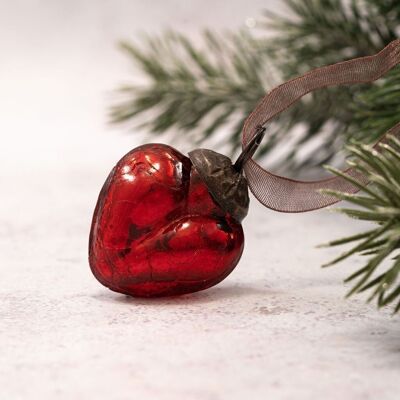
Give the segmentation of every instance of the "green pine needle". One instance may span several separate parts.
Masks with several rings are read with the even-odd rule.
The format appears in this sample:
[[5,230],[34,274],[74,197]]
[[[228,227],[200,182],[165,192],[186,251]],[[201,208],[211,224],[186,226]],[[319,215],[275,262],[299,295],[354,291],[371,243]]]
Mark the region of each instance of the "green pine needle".
[[[353,159],[351,163],[357,171],[366,175],[371,182],[369,186],[362,189],[365,195],[341,193],[330,190],[322,191],[328,195],[334,196],[341,200],[346,200],[357,205],[358,209],[344,208],[338,210],[348,216],[370,221],[377,223],[377,228],[345,238],[330,242],[323,246],[337,246],[353,242],[353,247],[323,266],[330,266],[356,254],[363,255],[369,258],[367,264],[349,276],[344,282],[351,282],[355,279],[359,279],[350,290],[347,296],[366,291],[372,291],[368,301],[376,299],[378,307],[382,307],[398,300],[393,312],[398,312],[400,307],[400,189],[400,142],[395,137],[391,136],[382,148],[382,153],[378,153],[370,147],[363,145],[352,145],[347,148]],[[334,169],[329,168],[335,175],[344,177],[349,183],[354,183],[354,179]]]

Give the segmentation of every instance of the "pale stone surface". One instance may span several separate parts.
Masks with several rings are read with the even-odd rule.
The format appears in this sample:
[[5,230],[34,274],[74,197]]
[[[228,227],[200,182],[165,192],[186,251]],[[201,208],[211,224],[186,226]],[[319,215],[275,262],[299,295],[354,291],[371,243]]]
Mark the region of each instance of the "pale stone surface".
[[17,184],[2,180],[8,189],[18,191],[19,196],[4,196],[0,213],[0,263],[2,282],[0,293],[0,391],[2,399],[83,399],[92,398],[114,400],[137,398],[166,399],[294,399],[396,399],[400,388],[399,320],[390,316],[389,310],[377,311],[373,305],[366,305],[361,298],[343,299],[345,290],[341,280],[357,265],[349,262],[340,267],[322,270],[320,264],[336,254],[332,249],[314,249],[315,244],[358,230],[360,226],[326,211],[297,215],[278,214],[264,209],[253,200],[250,214],[245,221],[246,249],[238,268],[219,286],[203,292],[174,299],[138,300],[114,293],[101,286],[90,273],[87,261],[87,240],[91,214],[103,176],[100,172],[64,171],[43,172],[34,179],[20,177]]

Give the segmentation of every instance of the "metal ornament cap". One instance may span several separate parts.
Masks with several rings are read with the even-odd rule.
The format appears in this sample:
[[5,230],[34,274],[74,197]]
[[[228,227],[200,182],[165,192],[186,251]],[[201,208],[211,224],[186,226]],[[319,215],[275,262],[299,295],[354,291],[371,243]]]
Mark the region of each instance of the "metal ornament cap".
[[248,184],[246,179],[242,173],[235,169],[230,158],[226,156],[208,149],[196,149],[188,153],[194,167],[207,186],[210,193],[213,198],[224,211],[230,214],[233,219],[240,223],[246,216],[248,212],[249,204]]

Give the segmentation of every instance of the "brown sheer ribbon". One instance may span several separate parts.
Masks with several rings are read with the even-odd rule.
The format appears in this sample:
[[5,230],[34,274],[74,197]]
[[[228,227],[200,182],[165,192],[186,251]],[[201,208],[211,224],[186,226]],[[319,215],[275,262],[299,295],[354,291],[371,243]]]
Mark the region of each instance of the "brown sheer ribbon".
[[[250,141],[257,131],[258,126],[267,124],[271,119],[285,110],[302,97],[314,90],[337,85],[346,85],[371,82],[377,80],[400,62],[400,39],[392,42],[377,54],[372,56],[363,57],[315,69],[301,76],[288,81],[275,88],[264,97],[245,121],[242,138],[243,148]],[[334,197],[322,194],[318,190],[325,189],[336,190],[349,193],[356,193],[359,189],[341,177],[336,176],[318,181],[299,181],[276,175],[264,169],[251,158],[244,167],[249,186],[255,197],[266,207],[278,211],[291,213],[309,211],[325,207],[339,201]],[[380,151],[379,143],[385,143],[389,134],[400,137],[400,121],[383,135],[381,139],[374,145],[375,151]],[[350,168],[344,171],[363,185],[368,185],[368,178]]]

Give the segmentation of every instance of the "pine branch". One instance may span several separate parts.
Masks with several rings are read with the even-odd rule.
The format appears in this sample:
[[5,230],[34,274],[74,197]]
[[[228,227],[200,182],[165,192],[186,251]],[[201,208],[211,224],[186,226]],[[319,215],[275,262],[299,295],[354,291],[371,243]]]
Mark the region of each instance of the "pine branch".
[[[273,40],[253,37],[248,33],[217,35],[207,31],[203,36],[203,47],[196,47],[184,36],[175,32],[168,32],[161,36],[145,37],[140,46],[123,42],[122,47],[148,79],[149,83],[145,86],[127,85],[120,89],[121,100],[111,108],[111,119],[115,122],[127,122],[139,117],[148,116],[144,124],[153,132],[159,134],[173,128],[190,135],[199,142],[213,135],[223,126],[228,125],[231,132],[228,139],[233,154],[240,146],[240,137],[243,121],[266,91],[282,80],[298,75],[313,67],[349,58],[373,53],[380,49],[392,39],[399,20],[398,6],[392,1],[353,1],[350,7],[346,7],[344,0],[285,0],[292,17],[288,18],[270,14],[264,21],[265,26],[276,34]],[[287,169],[297,170],[305,166],[319,165],[329,162],[342,146],[353,117],[353,111],[346,105],[351,104],[357,88],[338,88],[318,92],[284,113],[269,129],[268,139],[257,154],[261,156],[271,154],[291,129],[301,125],[304,132],[295,142],[282,162]],[[298,156],[298,151],[312,141],[317,143],[313,152],[302,160]],[[366,107],[360,106],[359,121],[363,120],[360,112]],[[360,96],[359,103],[363,104],[367,99]],[[370,130],[364,130],[370,136]]]
[[[233,153],[239,149],[242,125],[245,118],[264,94],[275,85],[317,66],[375,53],[396,37],[400,20],[400,8],[398,0],[284,0],[290,17],[266,13],[259,23],[274,36],[254,37],[247,32],[219,34],[204,32],[202,45],[196,46],[185,36],[171,31],[159,36],[144,37],[140,45],[124,42],[121,47],[137,65],[149,82],[144,85],[126,85],[119,90],[120,100],[111,109],[111,120],[116,123],[144,120],[144,125],[153,133],[160,134],[169,130],[190,135],[190,139],[198,143],[214,135],[224,126],[228,132],[226,139]],[[286,111],[269,127],[265,142],[257,153],[259,157],[273,153],[293,128],[300,127],[301,134],[291,138],[292,146],[286,153],[280,156],[280,163],[275,167],[294,171],[333,162],[335,157],[349,137],[355,135],[367,143],[375,140],[376,136],[389,125],[397,112],[397,107],[385,108],[387,104],[378,109],[375,101],[381,93],[370,90],[370,84],[349,87],[331,88],[314,93]],[[306,154],[302,153],[303,148],[314,148]],[[397,93],[393,93],[391,101],[395,102]],[[356,97],[357,104],[352,106]]]
[[128,85],[121,88],[122,101],[111,108],[111,117],[114,122],[129,121],[133,118],[149,110],[154,111],[151,117],[145,124],[153,133],[162,133],[173,127],[187,133],[201,129],[201,133],[197,137],[198,142],[212,135],[223,125],[231,124],[232,135],[227,138],[233,150],[239,146],[241,129],[244,120],[270,85],[271,74],[265,73],[267,69],[266,52],[262,42],[254,39],[244,31],[237,34],[227,34],[223,37],[206,30],[203,36],[205,50],[195,47],[184,35],[170,31],[159,37],[144,37],[140,47],[126,42],[121,46],[150,80],[146,86]]
[[[264,13],[263,26],[274,34],[268,49],[270,55],[274,57],[277,67],[282,73],[283,80],[290,79],[322,65],[332,64],[348,59],[374,54],[394,39],[400,23],[400,8],[398,0],[350,0],[284,0],[288,9],[287,17],[269,12]],[[379,130],[375,129],[377,124],[374,119],[379,114],[375,110],[374,84],[372,85],[357,85],[325,89],[311,94],[311,99],[299,103],[293,111],[295,124],[305,126],[305,144],[319,135],[321,131],[325,132],[324,147],[326,153],[325,162],[330,162],[348,140],[354,137],[366,143],[372,143],[386,130],[391,118],[396,118],[395,110],[387,110],[385,125]],[[305,164],[294,166],[298,167],[324,164],[306,160]],[[369,111],[370,118],[366,119],[364,113]],[[400,96],[400,92],[393,94],[393,98]],[[357,104],[353,105],[356,97]],[[316,150],[321,153],[321,148]]]
[[377,52],[396,37],[395,31],[398,27],[400,19],[398,0],[392,0],[387,1],[373,0],[285,0],[290,16],[282,16],[269,12],[265,12],[264,26],[268,29],[273,29],[276,33],[272,46],[276,54],[280,54],[281,65],[284,69],[284,76],[287,80],[295,74],[303,73],[312,68],[356,57],[369,55]]
[[[378,226],[374,229],[359,234],[333,241],[323,246],[336,246],[351,243],[355,244],[351,248],[324,266],[330,266],[356,254],[369,257],[366,265],[349,276],[344,282],[355,282],[348,295],[368,291],[372,292],[368,301],[376,299],[379,308],[396,301],[394,312],[400,311],[400,141],[391,136],[387,144],[382,145],[382,153],[378,154],[372,148],[360,144],[349,146],[348,150],[354,161],[350,163],[357,171],[366,174],[371,182],[370,186],[363,189],[360,194],[348,194],[332,191],[324,191],[324,193],[335,196],[341,200],[347,200],[359,206],[357,209],[347,208],[337,209],[350,217],[373,222]],[[344,176],[350,183],[353,179],[334,170],[335,175]]]
[[399,121],[400,109],[400,68],[396,67],[382,80],[356,96],[352,107],[353,115],[353,120],[349,130],[350,136],[365,143],[373,143],[385,132],[393,126]]

